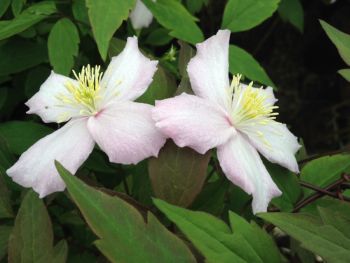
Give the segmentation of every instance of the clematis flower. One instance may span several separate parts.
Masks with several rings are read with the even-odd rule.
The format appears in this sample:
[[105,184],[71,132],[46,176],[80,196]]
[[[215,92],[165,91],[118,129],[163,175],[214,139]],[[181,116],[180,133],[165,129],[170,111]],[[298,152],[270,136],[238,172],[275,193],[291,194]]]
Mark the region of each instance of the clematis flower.
[[240,83],[240,76],[234,76],[230,86],[228,74],[228,56],[230,32],[226,30],[220,30],[216,35],[197,45],[197,55],[191,59],[187,68],[193,90],[196,96],[183,93],[176,97],[156,102],[156,106],[152,111],[152,117],[156,122],[156,126],[166,135],[172,138],[177,145],[181,147],[188,146],[203,154],[216,146],[218,159],[221,167],[227,178],[246,192],[253,195],[253,201],[252,205],[254,213],[266,211],[268,204],[273,197],[279,196],[281,192],[271,178],[258,153],[259,152],[270,161],[281,165],[294,172],[298,172],[298,166],[294,155],[300,147],[295,136],[290,132],[285,125],[275,121],[277,106],[273,106],[276,101],[271,87],[264,89],[246,85]]
[[93,150],[95,142],[108,155],[110,162],[125,164],[135,164],[144,159],[151,156],[156,156],[165,142],[163,135],[155,128],[151,115],[152,106],[147,104],[132,102],[144,93],[151,82],[158,62],[149,60],[138,50],[137,37],[128,38],[126,46],[120,54],[112,59],[104,75],[102,73],[99,66],[93,67],[83,67],[81,73],[74,73],[76,80],[52,72],[48,78],[42,85],[39,91],[25,104],[30,108],[27,113],[39,115],[44,122],[55,122],[59,123],[69,121],[66,125],[40,140],[28,149],[11,168],[7,170],[7,174],[16,182],[25,187],[31,187],[39,194],[41,198],[51,193],[64,190],[65,185],[55,169],[54,160],[61,162],[71,173],[75,173]]
[[[153,19],[153,16],[149,9],[147,8],[141,0],[137,0],[136,4],[134,8],[130,14],[130,18],[133,28],[137,30],[145,27],[149,27]],[[153,0],[154,3],[157,0]]]

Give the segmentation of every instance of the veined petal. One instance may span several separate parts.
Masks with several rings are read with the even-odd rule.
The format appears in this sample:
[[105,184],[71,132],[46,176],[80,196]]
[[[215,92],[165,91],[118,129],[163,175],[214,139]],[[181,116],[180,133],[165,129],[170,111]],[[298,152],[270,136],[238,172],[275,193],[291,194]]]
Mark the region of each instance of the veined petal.
[[275,121],[270,121],[265,124],[257,124],[249,129],[247,128],[242,131],[248,136],[251,143],[265,158],[274,163],[277,163],[283,166],[296,173],[300,172],[299,171],[298,164],[295,157],[295,153],[299,150],[300,146],[297,139],[288,129],[285,124],[280,123]]
[[152,61],[143,55],[138,48],[137,37],[129,37],[123,51],[117,56],[113,57],[101,81],[101,87],[106,87],[104,94],[101,95],[103,100],[102,106],[113,100],[134,100],[143,94],[153,80],[153,76],[157,68],[158,61]]
[[152,113],[152,117],[156,122],[156,127],[160,129],[163,133],[172,138],[177,145],[181,147],[189,146],[198,152],[203,154],[210,149],[227,142],[228,139],[236,133],[236,132],[232,125],[226,112],[220,107],[212,102],[195,96],[182,93],[182,94],[173,98],[167,99],[160,101],[156,101],[156,105]]
[[71,106],[58,98],[61,97],[70,97],[71,95],[68,91],[66,87],[67,83],[77,85],[77,81],[59,74],[57,74],[52,71],[50,75],[46,81],[42,84],[39,91],[30,99],[25,103],[29,107],[28,114],[36,114],[40,116],[44,122],[48,123],[51,122],[58,122],[56,123],[64,122],[68,120],[73,117],[79,116],[80,109],[77,107]]
[[[130,14],[130,19],[134,29],[138,30],[139,29],[146,27],[148,27],[151,23],[153,19],[153,15],[152,14],[149,10],[143,3],[141,0],[137,0],[136,4],[134,8]],[[156,0],[152,0],[154,1]]]
[[7,170],[7,174],[17,183],[25,187],[32,187],[42,198],[51,193],[65,190],[65,185],[55,168],[54,161],[56,160],[66,167],[73,175],[81,165],[87,158],[93,149],[94,145],[94,141],[88,132],[86,125],[88,119],[78,119],[72,120],[60,129],[38,141],[25,152],[21,156],[17,162],[12,167]]
[[166,139],[156,128],[151,117],[151,110],[153,106],[146,104],[127,101],[123,101],[116,103],[111,103],[97,115],[89,118],[88,124],[88,128],[94,139],[103,151],[108,155],[111,162],[126,164],[135,164],[146,158],[153,156],[157,156],[160,149],[164,144]]
[[228,55],[230,34],[230,30],[219,30],[217,34],[213,36],[201,43],[196,45],[197,49],[197,53],[190,61],[187,68],[192,88],[195,94],[203,98],[208,99],[218,104],[227,109],[230,99],[231,94],[228,94],[229,87],[228,66],[229,68]]
[[246,192],[253,195],[253,200],[252,207],[254,213],[263,212],[267,211],[268,204],[273,197],[279,196],[281,192],[272,180],[263,163],[258,153],[240,133],[238,133],[227,143],[218,147],[217,153],[219,161],[223,171],[228,179],[240,187]]

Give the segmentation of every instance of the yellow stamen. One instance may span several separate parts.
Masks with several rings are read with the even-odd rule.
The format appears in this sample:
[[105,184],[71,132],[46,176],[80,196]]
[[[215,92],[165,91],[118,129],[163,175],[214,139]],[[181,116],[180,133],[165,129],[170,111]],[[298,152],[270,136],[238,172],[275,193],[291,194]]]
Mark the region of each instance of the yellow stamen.
[[88,65],[82,68],[81,72],[78,75],[73,69],[73,73],[78,83],[77,84],[69,81],[65,83],[65,87],[69,94],[63,93],[57,94],[56,98],[63,104],[81,108],[80,113],[81,115],[85,115],[94,114],[98,112],[98,103],[97,103],[100,98],[100,83],[103,74],[100,70],[100,66],[90,67],[92,66]]
[[229,97],[232,108],[232,121],[234,125],[239,129],[254,129],[257,136],[261,138],[264,143],[268,146],[270,145],[266,139],[263,132],[259,130],[259,126],[263,125],[267,125],[273,120],[275,120],[278,113],[273,111],[279,108],[278,106],[274,106],[269,99],[271,98],[267,93],[262,91],[262,87],[259,89],[253,87],[253,81],[247,86],[243,86],[240,84],[241,74],[233,77],[231,85],[228,91],[232,94]]

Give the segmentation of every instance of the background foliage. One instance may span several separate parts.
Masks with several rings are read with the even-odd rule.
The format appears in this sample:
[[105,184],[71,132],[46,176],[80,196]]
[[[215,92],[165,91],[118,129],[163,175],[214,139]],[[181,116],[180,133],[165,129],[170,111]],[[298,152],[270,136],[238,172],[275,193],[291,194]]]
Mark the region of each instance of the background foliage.
[[[135,4],[135,0],[0,0],[0,262],[179,262],[339,262],[350,262],[350,183],[349,127],[350,35],[350,2],[346,0],[333,1],[321,0],[230,0],[226,1],[202,0],[142,0],[155,17],[149,28],[134,30],[128,17]],[[71,69],[79,70],[85,64],[101,64],[104,69],[111,57],[122,51],[127,36],[138,35],[140,46],[145,54],[160,61],[159,68],[149,89],[138,101],[153,104],[157,100],[167,98],[184,91],[191,92],[186,66],[189,60],[195,53],[195,44],[216,33],[220,27],[232,30],[229,60],[231,73],[241,73],[249,80],[274,87],[279,98],[280,120],[291,125],[291,130],[304,140],[305,147],[297,154],[302,172],[298,176],[278,166],[266,162],[269,172],[284,195],[272,200],[268,213],[253,215],[250,207],[251,197],[232,184],[223,176],[213,152],[201,155],[188,148],[179,148],[169,140],[162,150],[158,159],[152,158],[134,166],[124,166],[109,163],[104,153],[96,149],[74,177],[57,162],[57,167],[67,186],[67,192],[53,194],[42,200],[33,191],[23,188],[12,182],[5,172],[28,147],[57,128],[57,125],[43,125],[37,116],[25,114],[24,102],[34,94],[53,69],[57,73],[71,75]]]

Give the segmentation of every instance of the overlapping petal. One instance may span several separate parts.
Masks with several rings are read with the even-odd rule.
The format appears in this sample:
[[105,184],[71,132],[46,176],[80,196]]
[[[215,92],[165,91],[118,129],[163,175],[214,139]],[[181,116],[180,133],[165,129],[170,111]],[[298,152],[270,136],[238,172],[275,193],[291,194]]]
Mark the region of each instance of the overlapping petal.
[[203,154],[208,150],[224,143],[235,134],[235,130],[232,126],[226,112],[221,107],[210,101],[191,95],[184,93],[177,97],[156,102],[156,106],[152,113],[153,118],[156,122],[156,127],[160,129],[163,133],[172,138],[177,145],[181,147],[188,146]]
[[46,81],[41,85],[40,89],[31,99],[26,102],[26,105],[29,107],[28,114],[36,114],[40,116],[44,122],[63,122],[68,120],[73,117],[78,116],[80,109],[77,107],[70,106],[58,98],[62,95],[68,97],[72,96],[65,87],[67,83],[71,83],[77,86],[77,81],[59,74],[57,74],[52,71],[50,75]]
[[300,172],[299,171],[298,164],[295,157],[295,153],[297,152],[300,147],[297,139],[288,129],[285,124],[279,123],[275,121],[270,121],[267,125],[258,124],[250,129],[245,129],[245,133],[249,138],[249,139],[252,144],[265,158],[274,163],[277,163],[283,166],[296,173]]
[[87,158],[93,149],[94,145],[93,139],[88,132],[87,127],[87,118],[84,119],[72,120],[55,132],[43,138],[30,147],[11,168],[7,170],[7,174],[16,182],[21,185],[27,187],[32,187],[42,198],[51,193],[64,190],[65,186],[55,167],[54,162],[56,160],[63,164],[73,175],[81,165]]
[[211,37],[202,43],[196,45],[197,49],[197,54],[191,60],[188,65],[187,70],[189,75],[192,88],[195,94],[200,97],[210,100],[220,105],[226,109],[229,103],[228,96],[229,81],[228,72],[229,64],[228,60],[230,32],[229,30],[219,30],[217,34]]
[[126,164],[135,164],[148,157],[153,156],[157,156],[160,149],[164,144],[166,139],[156,128],[151,117],[151,112],[152,106],[147,104],[125,101],[110,104],[99,114],[90,118],[88,122],[88,128],[94,139],[103,151],[108,155],[111,162]]
[[138,48],[137,37],[128,37],[126,46],[123,51],[117,56],[113,57],[101,81],[101,87],[105,88],[105,92],[101,96],[103,101],[102,104],[105,105],[109,102],[113,101],[134,100],[143,94],[153,80],[153,76],[157,68],[158,61],[152,61],[143,55]]
[[130,14],[130,19],[134,29],[138,30],[139,29],[146,27],[148,27],[151,23],[153,19],[153,15],[152,14],[149,10],[143,3],[141,0],[137,0],[136,4],[134,8]]
[[265,212],[270,201],[274,197],[279,196],[281,192],[272,180],[261,159],[258,153],[245,137],[238,132],[229,142],[218,147],[217,153],[220,164],[221,167],[228,179],[240,187],[246,192],[253,195],[253,201],[252,205],[254,213]]

